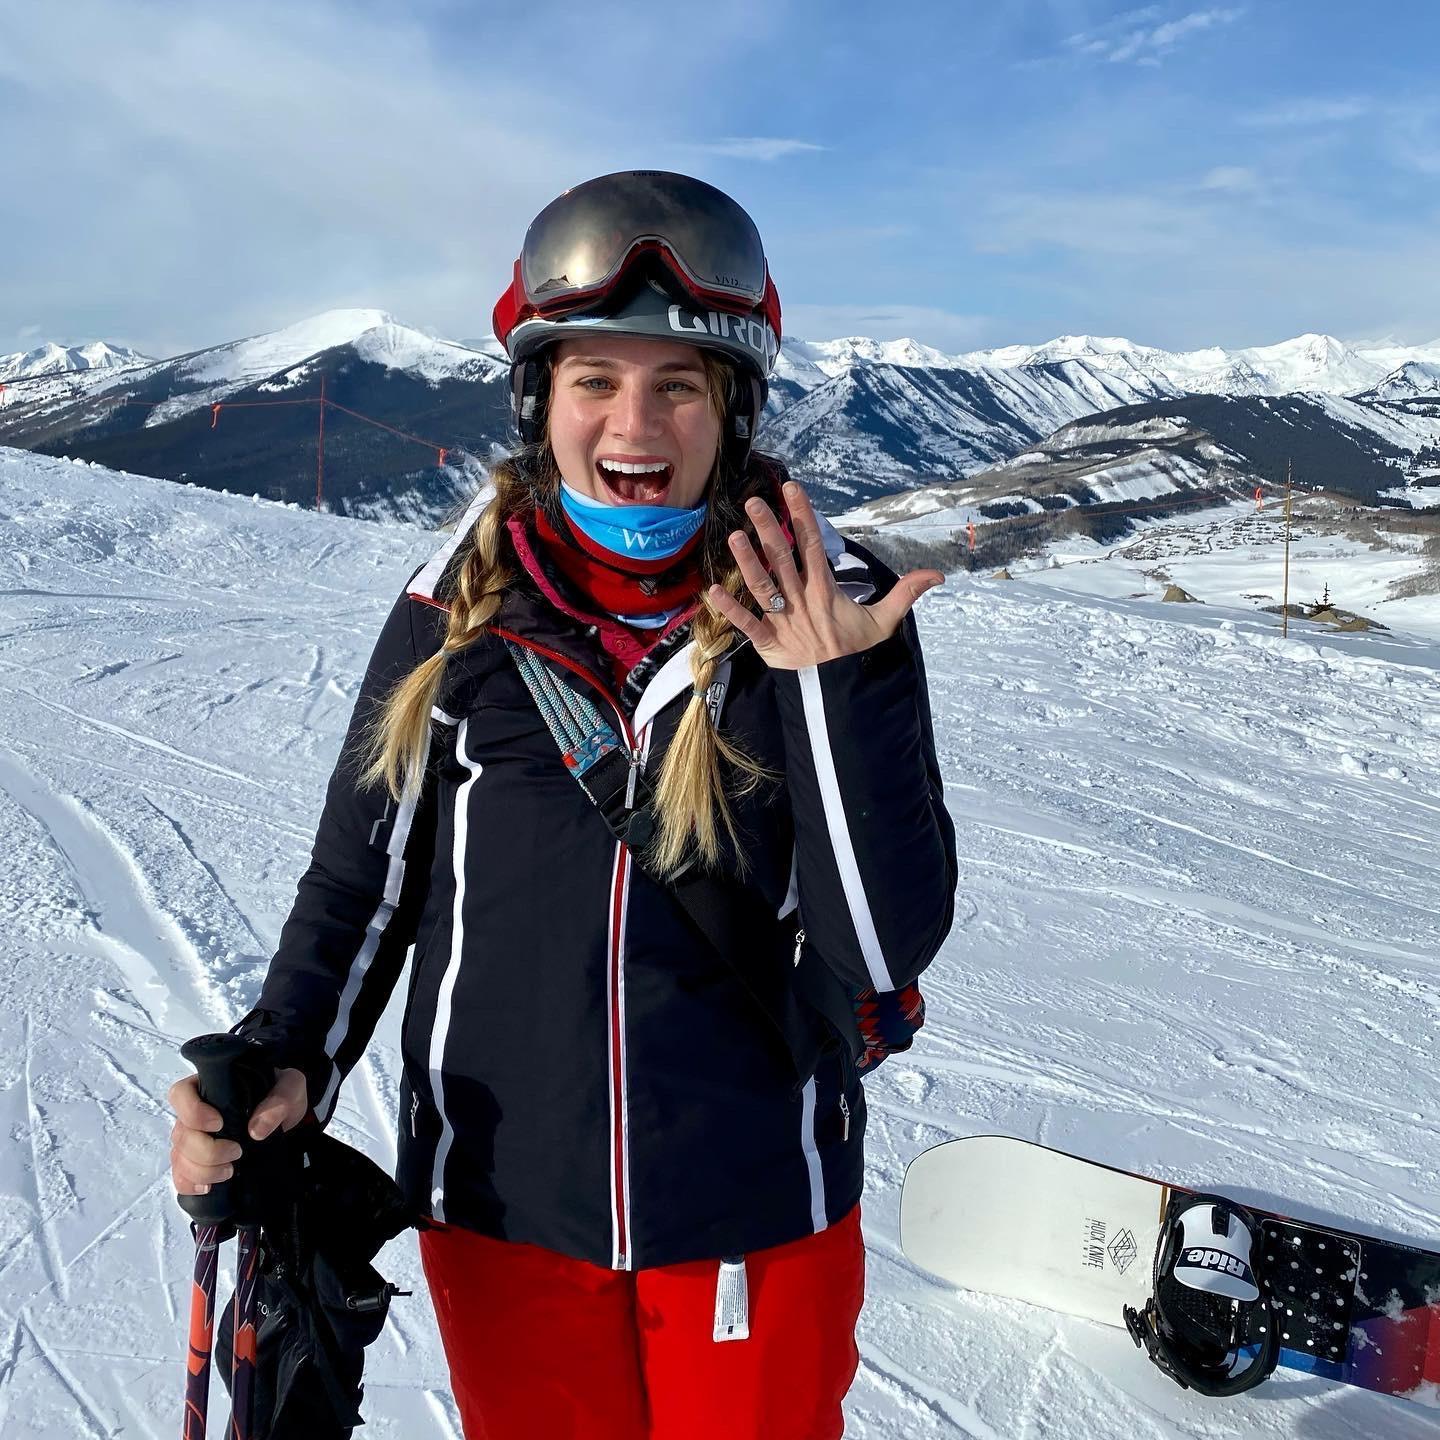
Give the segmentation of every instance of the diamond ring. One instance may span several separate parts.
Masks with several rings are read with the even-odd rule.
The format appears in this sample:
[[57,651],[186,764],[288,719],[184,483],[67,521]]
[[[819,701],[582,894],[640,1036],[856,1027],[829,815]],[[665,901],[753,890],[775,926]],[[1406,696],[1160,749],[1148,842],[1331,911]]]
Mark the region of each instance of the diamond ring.
[[786,609],[786,600],[783,594],[777,590],[770,598],[768,602],[768,609],[773,612],[779,612]]

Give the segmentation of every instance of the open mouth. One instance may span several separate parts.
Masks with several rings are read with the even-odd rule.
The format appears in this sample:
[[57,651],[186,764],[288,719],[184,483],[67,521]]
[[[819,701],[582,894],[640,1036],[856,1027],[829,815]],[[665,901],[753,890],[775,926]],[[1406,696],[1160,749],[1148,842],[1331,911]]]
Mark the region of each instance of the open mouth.
[[614,502],[624,504],[663,504],[673,476],[674,466],[664,461],[648,461],[625,462],[609,459],[596,461],[596,471]]

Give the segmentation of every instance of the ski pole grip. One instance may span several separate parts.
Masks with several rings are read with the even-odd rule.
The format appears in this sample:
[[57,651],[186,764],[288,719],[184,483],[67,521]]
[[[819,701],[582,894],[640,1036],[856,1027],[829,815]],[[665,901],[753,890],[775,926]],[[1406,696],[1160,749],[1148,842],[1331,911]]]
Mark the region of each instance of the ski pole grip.
[[[199,1098],[220,1112],[223,1121],[218,1137],[236,1141],[246,1153],[255,1144],[248,1135],[248,1121],[254,1109],[276,1085],[275,1065],[263,1045],[250,1038],[228,1033],[213,1033],[192,1038],[181,1047],[181,1056],[197,1069]],[[213,1186],[207,1194],[176,1196],[183,1210],[199,1223],[250,1222],[252,1204],[246,1192],[246,1173],[242,1169],[246,1156],[243,1152],[232,1179]]]

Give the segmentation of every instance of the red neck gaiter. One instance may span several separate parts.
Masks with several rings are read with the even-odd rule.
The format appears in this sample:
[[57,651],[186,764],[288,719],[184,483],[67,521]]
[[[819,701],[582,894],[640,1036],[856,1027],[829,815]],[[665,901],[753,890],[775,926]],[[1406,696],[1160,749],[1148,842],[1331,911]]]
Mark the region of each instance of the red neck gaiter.
[[622,615],[650,615],[672,610],[696,598],[702,584],[699,555],[704,533],[702,528],[675,556],[653,559],[620,556],[603,548],[565,521],[563,533],[557,531],[540,508],[535,511],[535,532],[546,557],[579,592],[608,613]]

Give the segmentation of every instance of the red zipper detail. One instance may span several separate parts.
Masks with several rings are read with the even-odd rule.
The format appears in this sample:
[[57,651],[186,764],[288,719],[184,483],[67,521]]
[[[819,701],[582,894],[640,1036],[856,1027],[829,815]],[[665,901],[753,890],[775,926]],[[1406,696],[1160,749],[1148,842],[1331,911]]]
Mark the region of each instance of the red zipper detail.
[[[621,988],[623,983],[621,941],[627,895],[628,847],[621,841],[616,841],[619,848],[615,886],[612,892],[612,918],[609,935],[610,962],[609,991],[612,998],[609,1019],[609,1039],[611,1055],[611,1084],[618,1102],[612,1119],[611,1152],[615,1183],[616,1259],[621,1270],[631,1269],[626,1218],[626,1151],[624,1135],[624,1113],[626,1105],[625,1078],[622,1054]],[[607,700],[619,721],[633,762],[636,750],[635,737],[618,701],[593,673],[550,648],[536,643],[498,626],[486,626],[491,632],[550,658],[585,680]]]
[[616,1260],[619,1270],[631,1269],[626,1209],[626,1180],[627,1159],[624,1128],[624,1119],[627,1102],[622,1048],[623,1040],[621,946],[627,890],[626,882],[629,862],[626,848],[621,842],[616,875],[611,934],[611,993],[614,998],[610,1015],[611,1074],[617,1103],[612,1130],[612,1160],[615,1179]]

